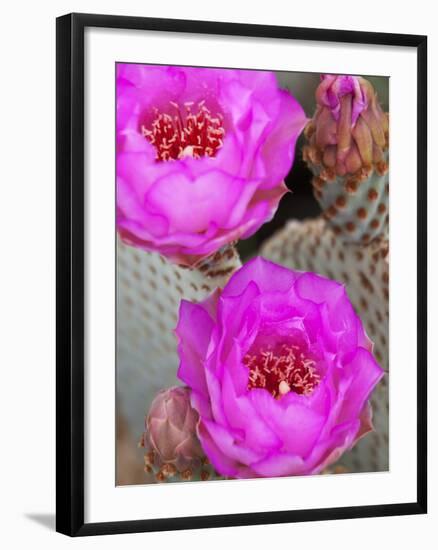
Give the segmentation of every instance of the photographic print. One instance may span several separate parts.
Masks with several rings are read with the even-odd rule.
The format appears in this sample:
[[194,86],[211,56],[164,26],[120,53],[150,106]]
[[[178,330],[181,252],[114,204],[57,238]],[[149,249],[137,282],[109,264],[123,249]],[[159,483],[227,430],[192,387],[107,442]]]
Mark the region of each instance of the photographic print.
[[91,14],[67,14],[57,20],[57,531],[72,536],[142,532],[418,514],[427,513],[427,207],[427,40],[426,36]]
[[116,63],[116,215],[117,251],[116,375],[117,403],[116,485],[126,485],[381,472],[389,470],[388,276],[389,272],[389,77],[367,75],[323,74],[120,63]]

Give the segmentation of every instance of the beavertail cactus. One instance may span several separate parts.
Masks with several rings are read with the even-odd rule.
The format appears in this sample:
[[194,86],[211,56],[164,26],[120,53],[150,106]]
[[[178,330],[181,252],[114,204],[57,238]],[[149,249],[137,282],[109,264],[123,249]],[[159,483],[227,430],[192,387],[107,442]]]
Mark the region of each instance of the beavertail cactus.
[[362,77],[346,76],[324,75],[316,92],[317,107],[313,118],[304,130],[308,143],[303,150],[303,156],[314,176],[312,181],[315,196],[323,209],[323,215],[330,223],[334,232],[342,237],[344,241],[355,242],[366,244],[387,233],[389,184],[388,171],[388,148],[389,132],[388,115],[383,112],[371,83]]
[[146,448],[145,461],[145,471],[150,474],[155,474],[156,480],[161,482],[173,479],[182,480],[192,480],[197,478],[201,480],[211,479],[215,474],[210,466],[196,434],[196,430],[199,419],[198,413],[190,406],[190,390],[185,387],[173,387],[159,392],[154,399],[145,420],[145,431],[140,440],[140,446]]
[[[310,122],[292,96],[279,88],[274,73],[119,65],[117,87],[117,255],[117,304],[118,480],[124,484],[388,470],[388,383],[388,279],[389,121],[370,82],[359,76],[323,75],[316,91],[316,110]],[[300,222],[292,220],[250,254],[265,256],[246,261],[243,268],[235,247],[237,240],[251,236],[273,216],[286,189],[283,181],[292,166],[296,139],[306,124],[303,157],[312,173],[313,193],[324,211],[317,219]],[[119,457],[134,448],[141,432],[139,469]],[[122,476],[129,466],[131,476]]]

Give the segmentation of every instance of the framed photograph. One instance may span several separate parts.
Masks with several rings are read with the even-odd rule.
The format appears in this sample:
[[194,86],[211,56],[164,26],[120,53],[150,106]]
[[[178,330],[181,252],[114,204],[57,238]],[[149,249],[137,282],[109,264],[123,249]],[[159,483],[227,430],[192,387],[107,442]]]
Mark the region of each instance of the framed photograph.
[[427,513],[426,398],[426,92],[427,40],[420,36],[69,13],[57,19],[57,531],[74,536]]

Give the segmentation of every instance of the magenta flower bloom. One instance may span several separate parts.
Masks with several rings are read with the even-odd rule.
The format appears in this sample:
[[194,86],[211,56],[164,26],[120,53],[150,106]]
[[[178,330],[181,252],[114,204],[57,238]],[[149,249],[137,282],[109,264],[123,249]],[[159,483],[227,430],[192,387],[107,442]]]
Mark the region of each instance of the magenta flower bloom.
[[199,305],[182,300],[177,330],[180,360],[178,375],[191,389],[191,404],[199,412],[198,435],[204,451],[217,471],[222,475],[238,478],[266,477],[315,474],[335,461],[372,427],[368,397],[384,373],[371,354],[372,345],[341,284],[314,274],[295,272],[258,257],[246,264],[232,276],[223,290],[219,290]]
[[191,265],[230,242],[249,236],[274,215],[280,199],[287,190],[283,181],[293,163],[295,143],[307,120],[301,107],[289,93],[278,88],[275,75],[269,72],[118,64],[117,85],[117,222],[119,234],[127,243],[149,250],[155,250],[180,264]]

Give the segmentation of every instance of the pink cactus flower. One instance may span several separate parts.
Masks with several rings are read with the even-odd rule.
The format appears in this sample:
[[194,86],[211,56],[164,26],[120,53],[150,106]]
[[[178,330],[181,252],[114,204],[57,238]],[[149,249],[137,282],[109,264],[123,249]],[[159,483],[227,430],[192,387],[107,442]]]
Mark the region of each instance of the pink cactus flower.
[[270,477],[315,474],[334,462],[372,428],[368,397],[384,373],[372,355],[372,343],[365,334],[361,321],[354,311],[343,285],[315,274],[295,272],[258,257],[249,262],[233,275],[222,291],[218,290],[202,303],[195,304],[182,300],[176,332],[179,340],[180,365],[178,375],[191,389],[191,403],[200,415],[197,431],[202,447],[215,469],[222,475],[237,478]]
[[117,64],[117,226],[121,238],[129,244],[148,250],[154,250],[182,265],[191,265],[229,243],[250,236],[275,213],[280,199],[287,190],[283,181],[292,166],[296,141],[307,121],[301,106],[287,91],[279,89],[273,72]]

